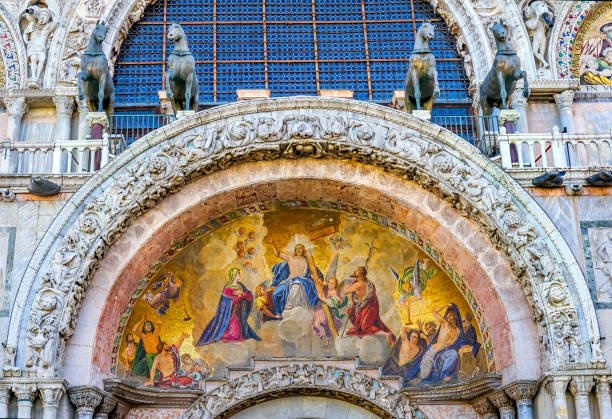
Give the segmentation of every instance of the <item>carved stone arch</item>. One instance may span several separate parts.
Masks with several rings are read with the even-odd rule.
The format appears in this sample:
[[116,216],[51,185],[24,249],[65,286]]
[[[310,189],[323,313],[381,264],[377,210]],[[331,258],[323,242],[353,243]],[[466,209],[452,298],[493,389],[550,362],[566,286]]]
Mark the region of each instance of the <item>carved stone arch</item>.
[[577,362],[587,362],[592,357],[588,342],[599,337],[598,324],[584,276],[566,242],[540,207],[513,179],[461,138],[436,125],[416,119],[405,113],[365,102],[312,97],[294,97],[231,104],[202,112],[153,132],[133,145],[90,179],[67,203],[37,247],[20,285],[11,316],[8,345],[26,342],[19,350],[18,361],[27,376],[49,377],[61,375],[65,344],[74,331],[79,309],[90,280],[108,249],[134,220],[160,201],[197,177],[255,160],[297,159],[304,157],[349,160],[380,167],[397,176],[411,180],[450,203],[460,215],[475,222],[505,256],[531,307],[542,337],[541,352],[548,371]]
[[25,47],[18,28],[9,17],[10,15],[0,3],[0,34],[1,38],[0,47],[0,59],[2,62],[4,77],[4,85],[0,86],[9,89],[21,88],[27,76]]
[[185,419],[228,417],[261,401],[294,395],[307,396],[322,396],[329,398],[348,401],[361,406],[383,418],[410,418],[417,408],[410,405],[409,399],[396,389],[380,381],[365,374],[329,365],[296,362],[259,369],[229,381],[199,398],[181,417]]

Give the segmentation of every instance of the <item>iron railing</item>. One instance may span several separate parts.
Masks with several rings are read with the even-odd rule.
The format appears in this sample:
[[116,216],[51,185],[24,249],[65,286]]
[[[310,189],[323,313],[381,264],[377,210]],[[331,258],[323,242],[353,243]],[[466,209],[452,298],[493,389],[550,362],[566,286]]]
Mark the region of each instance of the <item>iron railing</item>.
[[[433,116],[431,121],[451,131],[479,149],[484,154],[490,158],[499,154],[499,146],[498,142],[499,128],[496,116],[483,117],[479,116]],[[175,121],[174,115],[147,114],[127,114],[112,114],[110,120],[109,151],[112,156],[116,156],[135,141],[154,130]]]
[[433,115],[430,121],[449,130],[462,138],[479,149],[482,153],[488,157],[493,157],[499,154],[499,145],[498,141],[499,131],[498,116],[437,116]]
[[109,143],[109,151],[111,155],[116,156],[137,140],[154,130],[164,126],[174,121],[175,115],[147,114],[131,114],[127,113],[123,114],[119,114],[114,114],[110,116]]

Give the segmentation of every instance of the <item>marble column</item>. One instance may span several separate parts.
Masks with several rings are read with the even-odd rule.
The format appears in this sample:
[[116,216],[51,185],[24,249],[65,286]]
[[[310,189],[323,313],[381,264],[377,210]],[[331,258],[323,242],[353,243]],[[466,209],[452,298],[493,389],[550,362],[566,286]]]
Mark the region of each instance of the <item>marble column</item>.
[[554,419],[568,419],[566,394],[566,390],[569,379],[569,377],[554,376],[549,378],[546,384],[546,388],[551,395],[552,399]]
[[29,108],[24,97],[19,98],[5,98],[3,99],[6,109],[8,118],[6,131],[8,138],[12,141],[18,141],[21,133],[21,123],[23,116],[28,110]]
[[8,417],[8,407],[10,402],[11,394],[11,390],[10,386],[6,385],[0,385],[0,418],[3,418]]
[[525,133],[529,132],[527,119],[526,108],[528,101],[529,100],[522,95],[522,90],[517,89],[511,96],[511,108],[519,112],[519,118],[515,126],[515,131],[518,133]]
[[75,101],[72,97],[64,96],[56,96],[52,98],[56,108],[57,117],[56,130],[56,138],[62,141],[68,141],[71,137],[71,123]]
[[108,419],[110,413],[117,405],[117,401],[110,396],[105,396],[102,402],[99,406],[95,414],[94,419]]
[[595,376],[596,386],[596,394],[600,417],[603,418],[612,418],[612,404],[610,394],[610,385],[612,381],[612,376]]
[[526,381],[524,382],[517,382],[512,384],[505,388],[506,393],[513,399],[516,401],[518,419],[533,419],[533,414],[532,399],[539,389],[539,386],[537,382]]
[[36,398],[37,388],[36,384],[30,383],[21,383],[13,385],[12,390],[17,398],[17,404],[18,410],[17,417],[21,419],[22,418],[32,418],[32,407],[34,402]]
[[555,102],[556,102],[559,114],[560,123],[561,127],[560,128],[562,132],[565,127],[568,133],[573,133],[575,132],[573,116],[573,100],[575,92],[574,90],[566,90],[562,92],[554,95]]
[[589,394],[594,385],[593,377],[589,376],[574,376],[569,384],[569,388],[575,400],[576,414],[576,419],[589,419],[591,418],[589,402]]
[[488,398],[484,397],[472,401],[471,403],[475,411],[484,419],[496,419],[498,418],[496,409],[489,400]]
[[130,409],[129,406],[117,400],[117,404],[115,408],[109,416],[109,418],[114,419],[122,419],[128,415]]
[[77,419],[93,419],[93,415],[95,410],[102,401],[104,397],[95,388],[86,386],[79,386],[68,389],[69,397],[71,401],[76,407]]
[[500,390],[488,396],[493,405],[499,409],[500,419],[514,419],[515,417],[514,401],[502,390]]
[[63,383],[40,383],[38,386],[39,391],[43,405],[43,419],[56,419],[60,400],[64,394],[65,388]]
[[90,129],[87,120],[87,114],[89,113],[89,109],[86,98],[82,100],[78,99],[77,104],[79,116],[78,133],[77,140],[85,140],[90,134]]

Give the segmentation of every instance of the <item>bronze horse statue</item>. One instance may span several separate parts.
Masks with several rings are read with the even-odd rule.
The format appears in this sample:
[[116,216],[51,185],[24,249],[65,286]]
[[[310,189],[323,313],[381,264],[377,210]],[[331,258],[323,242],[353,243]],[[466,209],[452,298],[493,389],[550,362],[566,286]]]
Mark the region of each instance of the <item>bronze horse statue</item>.
[[184,31],[179,24],[173,23],[167,35],[168,40],[174,42],[174,50],[168,54],[168,62],[165,81],[166,85],[167,97],[172,101],[175,111],[184,110],[192,110],[197,111],[199,106],[199,86],[197,76],[195,70],[195,60],[189,49]]
[[435,98],[439,97],[440,91],[435,57],[429,47],[429,41],[433,40],[435,36],[435,26],[430,22],[424,22],[417,31],[415,45],[409,60],[409,69],[407,73],[405,84],[405,103],[407,111],[410,112],[415,109],[419,110],[423,109],[431,111],[433,104]]
[[497,50],[492,67],[487,75],[480,88],[480,106],[484,116],[490,116],[493,112],[493,108],[505,109],[508,107],[510,98],[516,87],[516,81],[522,78],[524,80],[523,95],[526,99],[529,95],[529,89],[527,77],[527,73],[521,69],[520,59],[513,47],[508,35],[508,26],[504,23],[498,21],[491,28],[497,46]]
[[113,112],[114,104],[114,87],[112,77],[109,70],[108,61],[102,49],[102,43],[106,37],[107,29],[103,20],[97,22],[90,38],[89,45],[87,49],[81,58],[80,71],[77,75],[79,94],[79,99],[83,100],[87,99],[89,110],[95,112],[106,112],[108,116]]

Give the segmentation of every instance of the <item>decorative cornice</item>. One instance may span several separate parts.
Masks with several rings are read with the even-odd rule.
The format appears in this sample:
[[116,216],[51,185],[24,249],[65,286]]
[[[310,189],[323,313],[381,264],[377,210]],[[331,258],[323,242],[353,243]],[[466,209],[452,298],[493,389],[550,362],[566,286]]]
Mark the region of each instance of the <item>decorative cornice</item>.
[[575,79],[537,79],[531,80],[528,81],[530,90],[530,98],[540,97],[544,96],[549,97],[555,94],[568,90],[574,91],[578,89],[579,80]]
[[190,406],[201,396],[206,393],[199,390],[162,390],[154,388],[135,385],[122,379],[114,378],[104,379],[104,389],[108,392],[116,399],[125,405],[134,405],[152,407],[168,407],[185,408]]
[[495,374],[487,374],[476,378],[453,384],[442,385],[429,387],[430,386],[421,386],[409,387],[401,391],[412,400],[419,402],[456,401],[463,401],[472,399],[483,395],[489,393],[499,387],[501,383],[501,375]]
[[[80,303],[91,277],[108,246],[141,214],[165,196],[177,190],[199,173],[209,173],[237,164],[255,160],[294,159],[303,157],[349,159],[365,164],[381,166],[391,173],[414,181],[450,202],[461,215],[477,223],[499,249],[505,252],[512,269],[524,289],[544,338],[542,352],[549,368],[554,369],[572,361],[587,362],[588,349],[583,343],[598,331],[581,324],[574,301],[567,292],[554,294],[554,301],[549,299],[549,288],[578,289],[582,313],[589,321],[587,325],[597,325],[584,277],[575,263],[568,264],[574,257],[550,221],[529,195],[506,174],[464,141],[438,126],[382,106],[347,100],[302,97],[243,102],[216,108],[185,118],[144,137],[95,175],[66,205],[74,211],[64,211],[51,227],[32,258],[23,283],[29,292],[33,278],[27,277],[41,271],[42,282],[31,298],[32,303],[26,327],[25,374],[50,378],[61,373],[65,342],[73,332]],[[9,339],[16,339],[19,321],[12,318]],[[112,183],[103,183],[110,175],[115,179]]]
[[59,96],[77,97],[78,91],[76,87],[56,87],[54,88],[32,89],[0,89],[0,97],[5,98],[25,98],[29,99],[48,98],[53,98]]

